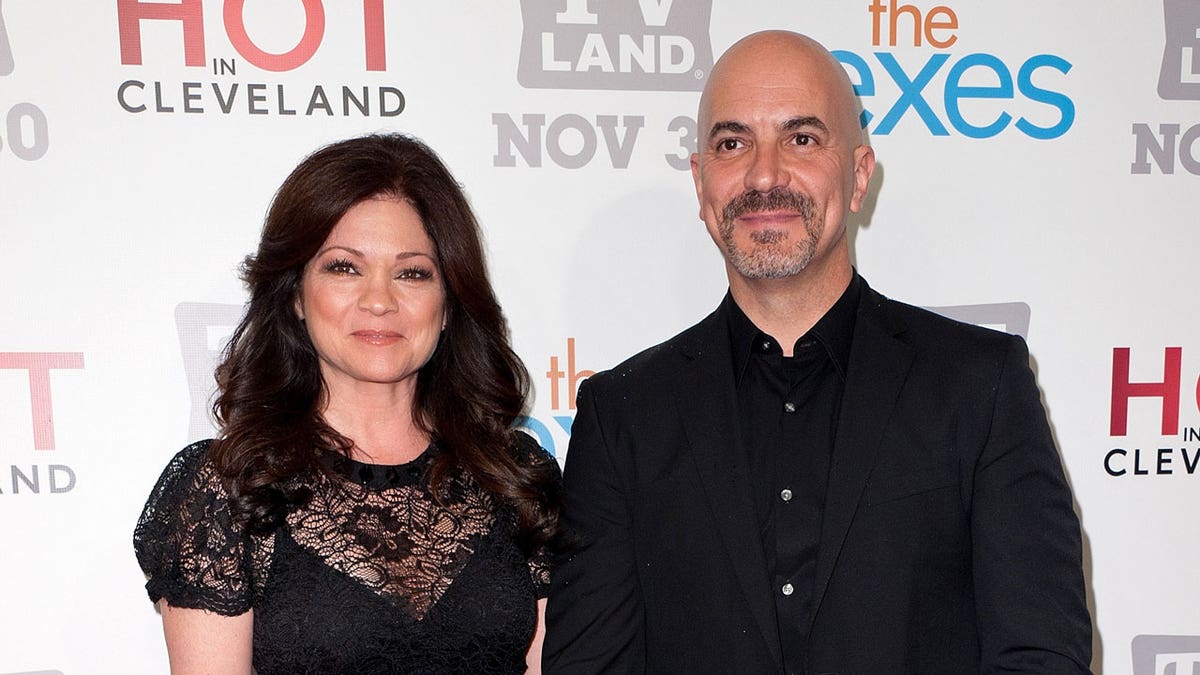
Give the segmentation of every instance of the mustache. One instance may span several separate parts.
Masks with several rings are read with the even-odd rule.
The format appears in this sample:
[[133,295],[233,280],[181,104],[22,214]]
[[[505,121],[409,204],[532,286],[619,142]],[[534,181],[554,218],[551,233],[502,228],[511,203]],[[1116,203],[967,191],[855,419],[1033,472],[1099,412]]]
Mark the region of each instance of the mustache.
[[762,211],[791,210],[799,213],[805,221],[811,219],[815,211],[815,203],[808,195],[781,187],[777,187],[767,192],[751,191],[746,192],[732,199],[723,210],[722,214],[724,221],[729,222],[743,215]]

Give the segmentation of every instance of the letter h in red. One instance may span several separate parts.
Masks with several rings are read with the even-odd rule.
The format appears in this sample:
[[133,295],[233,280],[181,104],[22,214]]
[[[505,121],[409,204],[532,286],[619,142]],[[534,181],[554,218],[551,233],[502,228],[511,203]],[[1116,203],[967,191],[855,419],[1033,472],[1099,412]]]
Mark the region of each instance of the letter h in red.
[[1115,347],[1113,352],[1110,430],[1110,436],[1125,436],[1127,432],[1129,399],[1133,397],[1157,397],[1162,399],[1161,432],[1164,436],[1178,434],[1179,426],[1181,381],[1181,347],[1166,347],[1164,351],[1164,369],[1162,382],[1130,382],[1130,347]]
[[181,21],[183,33],[185,64],[190,67],[205,66],[203,10],[202,0],[182,0],[178,3],[146,2],[139,0],[118,0],[117,5],[121,60],[122,65],[142,65],[141,30],[140,22],[145,19]]

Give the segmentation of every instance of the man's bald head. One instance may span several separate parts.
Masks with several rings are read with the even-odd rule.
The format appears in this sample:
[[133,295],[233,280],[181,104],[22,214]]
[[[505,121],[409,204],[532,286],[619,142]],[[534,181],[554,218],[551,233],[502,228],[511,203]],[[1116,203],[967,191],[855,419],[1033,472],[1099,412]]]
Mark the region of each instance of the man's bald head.
[[850,80],[843,67],[823,45],[802,34],[779,30],[768,30],[749,35],[736,42],[720,58],[712,69],[701,97],[698,114],[698,128],[702,139],[710,132],[713,121],[711,114],[713,101],[729,95],[738,95],[738,88],[751,87],[771,88],[787,86],[802,87],[812,95],[828,98],[827,108],[835,113],[836,119],[826,121],[837,125],[840,133],[849,138],[862,138],[859,120],[860,108]]

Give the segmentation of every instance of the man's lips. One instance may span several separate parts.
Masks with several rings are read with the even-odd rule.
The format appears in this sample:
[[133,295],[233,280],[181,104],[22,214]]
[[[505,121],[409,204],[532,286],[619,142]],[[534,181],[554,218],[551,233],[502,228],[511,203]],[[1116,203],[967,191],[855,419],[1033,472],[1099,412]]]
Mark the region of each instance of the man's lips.
[[791,210],[787,211],[760,211],[745,213],[735,217],[738,221],[752,226],[759,225],[767,225],[802,218],[802,214]]
[[393,344],[398,341],[404,336],[394,331],[384,330],[373,330],[367,329],[352,332],[352,336],[360,340],[369,344],[382,346]]

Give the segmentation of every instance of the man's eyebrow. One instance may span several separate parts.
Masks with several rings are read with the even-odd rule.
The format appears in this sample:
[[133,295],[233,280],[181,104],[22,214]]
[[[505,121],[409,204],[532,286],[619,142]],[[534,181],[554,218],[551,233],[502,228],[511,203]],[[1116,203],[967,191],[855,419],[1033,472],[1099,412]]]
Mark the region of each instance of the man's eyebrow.
[[[828,126],[817,116],[799,116],[787,120],[780,125],[780,130],[789,132],[805,128],[815,129],[821,132],[828,133]],[[709,140],[722,133],[750,133],[750,127],[743,123],[735,121],[722,121],[713,124],[708,135]]]
[[708,135],[709,140],[720,134],[725,132],[732,133],[748,133],[751,129],[745,124],[734,121],[722,121],[713,124]]
[[802,116],[789,119],[780,126],[781,130],[786,131],[793,131],[804,128],[813,128],[819,131],[827,133],[828,129],[824,122],[819,118],[815,116]]

